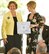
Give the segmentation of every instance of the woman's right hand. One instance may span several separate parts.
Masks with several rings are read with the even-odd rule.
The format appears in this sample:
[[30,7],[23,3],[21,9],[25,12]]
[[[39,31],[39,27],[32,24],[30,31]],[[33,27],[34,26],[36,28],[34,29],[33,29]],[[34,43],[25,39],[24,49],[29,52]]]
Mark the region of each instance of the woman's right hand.
[[30,28],[37,27],[38,27],[38,24],[32,24],[31,23]]
[[3,40],[4,46],[7,42],[8,44],[7,38],[4,38]]

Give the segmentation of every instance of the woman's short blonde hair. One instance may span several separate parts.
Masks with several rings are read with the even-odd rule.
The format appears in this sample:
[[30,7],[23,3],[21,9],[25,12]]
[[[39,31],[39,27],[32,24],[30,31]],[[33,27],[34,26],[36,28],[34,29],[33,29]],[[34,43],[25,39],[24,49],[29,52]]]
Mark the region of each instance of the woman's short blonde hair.
[[34,1],[29,1],[27,4],[27,6],[33,9],[37,8],[36,7],[36,2]]
[[11,3],[12,5],[12,2],[15,6],[17,10],[17,3],[14,1],[10,1],[8,5],[8,9]]

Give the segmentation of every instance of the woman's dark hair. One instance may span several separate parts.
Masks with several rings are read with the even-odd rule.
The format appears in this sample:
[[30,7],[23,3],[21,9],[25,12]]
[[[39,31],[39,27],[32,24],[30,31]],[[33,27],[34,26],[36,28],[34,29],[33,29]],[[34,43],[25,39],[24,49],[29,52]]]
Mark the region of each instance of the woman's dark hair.
[[12,3],[15,4],[16,10],[17,8],[17,3],[14,1],[10,1],[8,5],[8,9],[11,3],[12,5]]

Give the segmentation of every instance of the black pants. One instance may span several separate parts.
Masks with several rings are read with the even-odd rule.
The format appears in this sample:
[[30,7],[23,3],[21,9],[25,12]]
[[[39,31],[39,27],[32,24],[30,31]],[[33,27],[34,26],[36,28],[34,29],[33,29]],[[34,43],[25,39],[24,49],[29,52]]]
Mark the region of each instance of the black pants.
[[21,38],[22,40],[22,36],[17,34],[13,36],[9,35],[9,37],[7,34],[7,38],[8,42],[5,46],[5,54],[7,54],[7,53],[11,48],[15,47],[20,49],[21,50],[22,43]]
[[49,52],[49,44],[47,44],[47,52]]

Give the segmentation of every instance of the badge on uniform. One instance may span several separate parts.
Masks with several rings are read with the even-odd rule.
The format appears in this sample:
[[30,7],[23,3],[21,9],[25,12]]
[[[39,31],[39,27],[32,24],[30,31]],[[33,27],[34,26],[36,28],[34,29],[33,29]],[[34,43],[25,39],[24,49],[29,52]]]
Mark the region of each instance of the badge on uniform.
[[9,19],[10,19],[10,17],[6,17]]

